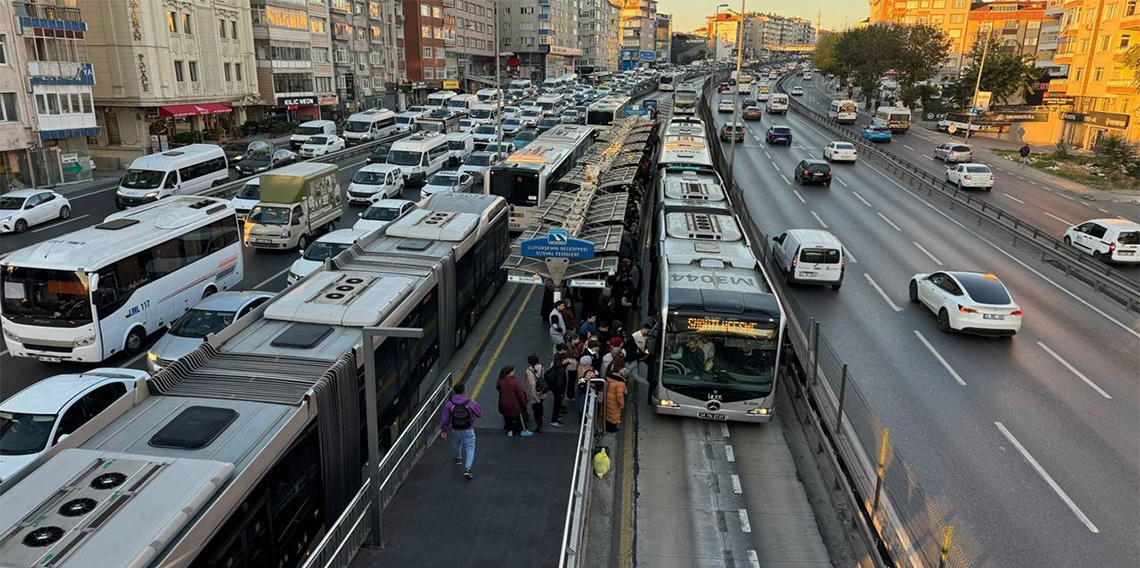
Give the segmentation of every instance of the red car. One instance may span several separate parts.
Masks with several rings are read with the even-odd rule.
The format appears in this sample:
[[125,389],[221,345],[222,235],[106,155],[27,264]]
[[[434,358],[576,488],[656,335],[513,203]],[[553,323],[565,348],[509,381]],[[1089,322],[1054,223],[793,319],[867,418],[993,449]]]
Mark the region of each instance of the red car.
[[760,107],[756,106],[747,106],[743,111],[742,115],[744,120],[749,120],[749,121],[762,119],[762,111]]
[[732,87],[726,82],[721,82],[717,88],[717,93],[722,93],[730,91]]

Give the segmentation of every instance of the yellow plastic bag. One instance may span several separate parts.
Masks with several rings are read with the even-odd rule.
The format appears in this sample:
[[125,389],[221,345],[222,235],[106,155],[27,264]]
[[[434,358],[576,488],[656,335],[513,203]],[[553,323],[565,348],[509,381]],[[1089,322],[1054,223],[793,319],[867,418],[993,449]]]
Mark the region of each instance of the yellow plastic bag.
[[600,478],[604,477],[611,469],[611,461],[604,448],[597,453],[595,455],[593,459],[594,473]]

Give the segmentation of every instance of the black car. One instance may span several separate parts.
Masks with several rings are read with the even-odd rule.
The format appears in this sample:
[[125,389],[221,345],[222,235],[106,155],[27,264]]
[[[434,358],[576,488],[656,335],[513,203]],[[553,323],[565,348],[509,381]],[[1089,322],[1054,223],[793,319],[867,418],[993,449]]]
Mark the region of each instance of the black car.
[[545,117],[540,120],[537,124],[536,128],[539,133],[544,132],[557,125],[561,122],[559,117]]
[[826,161],[813,159],[799,161],[794,172],[794,177],[800,185],[805,185],[809,183],[815,183],[824,185],[829,187],[832,179],[832,171],[830,166]]
[[262,140],[251,141],[253,142],[239,141],[226,143],[223,147],[228,162],[231,167],[235,166],[250,155],[256,153],[270,151],[274,149],[273,145]]
[[386,163],[388,155],[392,148],[392,144],[382,144],[375,146],[366,159],[366,164],[382,163]]
[[286,149],[278,149],[270,151],[259,151],[249,154],[234,167],[241,175],[251,175],[260,173],[294,163],[298,161],[298,155],[293,151]]
[[745,137],[745,126],[741,123],[728,122],[721,127],[720,134],[720,139],[724,141],[730,141],[735,140],[740,141],[744,141]]

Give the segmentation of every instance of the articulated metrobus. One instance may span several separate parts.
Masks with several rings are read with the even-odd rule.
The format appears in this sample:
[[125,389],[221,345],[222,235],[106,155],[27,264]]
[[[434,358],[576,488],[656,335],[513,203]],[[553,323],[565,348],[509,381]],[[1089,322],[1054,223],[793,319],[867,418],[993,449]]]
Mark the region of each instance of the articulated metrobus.
[[662,149],[657,164],[658,170],[669,171],[683,171],[687,170],[702,171],[716,171],[707,137],[692,135],[667,135],[661,145]]
[[674,95],[673,115],[695,115],[697,111],[697,106],[699,99],[699,91],[693,87],[686,85],[677,89]]
[[[450,358],[506,279],[500,267],[509,252],[505,202],[500,198],[475,194],[440,194],[428,199],[422,207],[363,239],[323,267],[282,292],[140,386],[136,395],[123,397],[0,486],[0,551],[7,566],[179,568],[258,567],[296,568],[304,562],[360,488],[367,458],[364,404],[377,405],[381,452],[386,452],[436,385],[434,363]],[[421,336],[376,338],[370,346],[362,340],[362,327],[419,328]],[[376,364],[377,400],[364,401],[364,364]]]
[[0,262],[0,320],[7,348],[13,356],[35,358],[47,362],[100,362],[119,352],[140,353],[147,336],[174,321],[205,296],[237,286],[244,276],[240,230],[231,201],[203,197],[176,196],[108,216],[104,222],[15,251]]
[[590,126],[605,127],[612,125],[615,121],[626,117],[628,109],[631,107],[631,98],[623,95],[608,95],[588,105],[587,109],[586,124]]
[[563,124],[556,126],[545,132],[525,147],[513,153],[503,162],[492,167],[489,175],[485,177],[485,193],[504,197],[511,207],[509,224],[511,232],[520,232],[530,225],[536,212],[552,189],[554,183],[573,167],[578,159],[588,150],[595,140],[596,129],[588,126]]

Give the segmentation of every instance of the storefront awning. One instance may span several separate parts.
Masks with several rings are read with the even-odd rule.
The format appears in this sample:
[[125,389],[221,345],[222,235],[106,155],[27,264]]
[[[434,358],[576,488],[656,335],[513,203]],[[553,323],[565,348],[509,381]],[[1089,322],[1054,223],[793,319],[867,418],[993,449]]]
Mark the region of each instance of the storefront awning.
[[177,118],[190,116],[216,114],[232,112],[232,107],[226,103],[202,103],[198,104],[175,105],[159,107],[159,115],[163,117],[168,117]]

